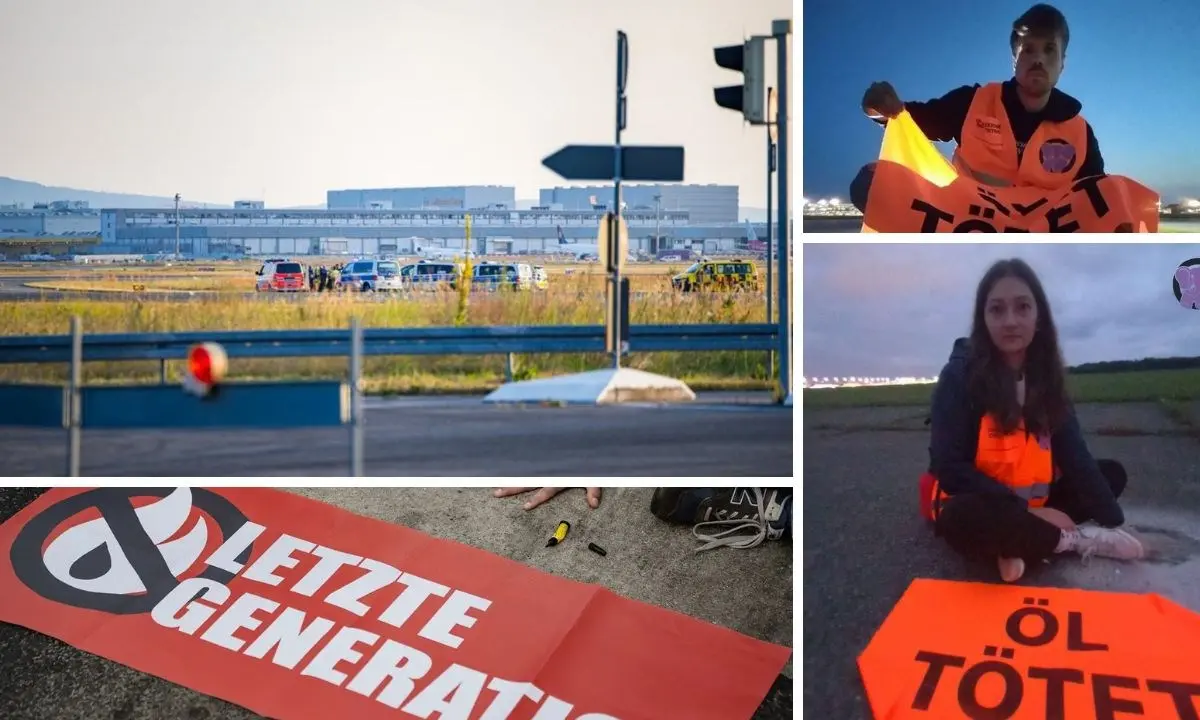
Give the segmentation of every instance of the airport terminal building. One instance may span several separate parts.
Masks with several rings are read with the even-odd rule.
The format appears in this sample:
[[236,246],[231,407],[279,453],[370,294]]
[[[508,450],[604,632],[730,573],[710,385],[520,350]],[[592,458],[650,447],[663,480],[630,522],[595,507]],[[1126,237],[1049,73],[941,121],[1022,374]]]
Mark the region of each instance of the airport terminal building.
[[[263,208],[209,209],[180,209],[179,214],[179,245],[181,254],[200,256],[277,255],[357,255],[413,253],[417,244],[463,250],[466,237],[466,216],[471,218],[470,249],[483,254],[552,252],[560,240],[569,243],[595,242],[603,211],[549,211],[359,210],[290,210]],[[732,251],[746,244],[746,226],[692,226],[685,211],[627,211],[624,217],[629,227],[630,250],[654,253],[669,247],[693,248],[698,252]],[[172,253],[175,247],[174,211],[157,209],[108,209],[101,211],[101,248],[97,252],[139,254]]]
[[[735,224],[739,222],[739,186],[720,185],[671,184],[622,184],[622,200],[627,209],[686,211],[694,224]],[[598,205],[607,207],[613,202],[613,186],[561,187],[540,189],[539,205],[570,210],[589,209]]]
[[383,210],[426,209],[459,210],[482,208],[516,210],[515,187],[503,186],[448,186],[436,187],[327,190],[327,208],[331,210],[356,209],[378,209]]
[[[402,188],[329,191],[327,209],[281,209],[265,207],[261,201],[238,201],[233,208],[179,208],[178,249],[184,256],[219,257],[290,255],[362,255],[414,253],[416,246],[471,250],[483,254],[537,254],[553,252],[560,243],[594,243],[606,209],[586,203],[566,207],[557,201],[525,210],[515,210],[515,188],[496,186],[460,186],[436,188]],[[628,227],[631,251],[652,254],[678,249],[711,254],[744,250],[750,236],[764,237],[765,225],[750,227],[736,222],[737,187],[726,195],[733,209],[722,213],[733,220],[697,222],[695,212],[710,213],[699,200],[697,207],[671,207],[660,196],[658,204],[628,203],[623,215]],[[100,253],[145,255],[175,252],[177,241],[174,209],[118,208],[99,211]],[[665,186],[644,186],[647,192],[667,191]],[[466,245],[467,217],[471,218],[469,249]],[[684,193],[670,202],[680,206],[688,196]],[[718,186],[691,186],[706,189]]]
[[94,252],[100,243],[100,212],[89,207],[86,201],[57,201],[50,203],[39,203],[30,208],[15,206],[0,206],[0,259],[13,259],[23,255],[47,253],[54,254]]

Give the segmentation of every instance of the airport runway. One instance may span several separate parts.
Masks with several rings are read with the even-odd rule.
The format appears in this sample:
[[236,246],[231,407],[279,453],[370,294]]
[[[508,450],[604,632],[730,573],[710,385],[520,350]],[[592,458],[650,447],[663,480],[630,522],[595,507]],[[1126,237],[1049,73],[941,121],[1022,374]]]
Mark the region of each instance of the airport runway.
[[[995,565],[970,563],[953,554],[918,516],[917,479],[928,463],[928,432],[923,423],[927,408],[810,409],[804,416],[804,711],[806,718],[871,719],[856,660],[913,578],[1000,582]],[[1158,555],[1155,560],[1128,565],[1095,558],[1085,568],[1076,557],[1061,557],[1046,566],[1030,568],[1022,584],[1138,592],[1156,592],[1200,613],[1200,442],[1191,430],[1172,423],[1158,405],[1081,406],[1080,415],[1092,453],[1121,460],[1129,472],[1129,486],[1121,501],[1129,523]],[[1194,408],[1196,426],[1200,427],[1200,402]]]
[[[0,301],[60,301],[81,300],[127,302],[132,298],[138,297],[152,299],[178,301],[191,301],[211,297],[213,294],[182,291],[156,291],[144,293],[106,291],[58,291],[26,286],[26,283],[43,283],[81,280],[79,275],[69,276],[33,275],[29,276],[0,275]],[[256,293],[246,293],[244,297],[251,299],[258,297]],[[177,276],[162,276],[178,279]]]
[[[486,488],[337,488],[292,488],[293,492],[361,514],[476,547],[570,580],[595,583],[629,598],[663,607],[773,643],[792,646],[793,571],[791,542],[772,542],[747,550],[722,549],[695,554],[696,542],[688,527],[663,524],[648,512],[650,488],[607,488],[599,509],[587,510],[580,491],[570,491],[533,511],[523,512],[517,499],[494,499]],[[0,623],[0,717],[9,720],[76,718],[83,720],[257,720],[259,716],[231,704],[75,649],[54,639],[17,626]],[[790,661],[750,720],[790,720],[793,716],[793,665]],[[35,488],[0,488],[0,523],[9,518],[43,492]],[[565,517],[573,524],[572,537],[551,552],[542,547],[546,529]],[[602,559],[587,550],[585,536],[605,546],[609,554]]]
[[[790,408],[767,404],[767,395],[701,393],[695,403],[681,406],[521,407],[484,405],[479,397],[368,398],[365,428],[365,473],[371,476],[748,476],[793,477],[793,416]],[[83,431],[81,474],[88,476],[345,476],[349,471],[349,430],[339,428],[283,431]],[[66,441],[64,432],[7,428],[0,432],[0,475],[57,476],[65,473]]]

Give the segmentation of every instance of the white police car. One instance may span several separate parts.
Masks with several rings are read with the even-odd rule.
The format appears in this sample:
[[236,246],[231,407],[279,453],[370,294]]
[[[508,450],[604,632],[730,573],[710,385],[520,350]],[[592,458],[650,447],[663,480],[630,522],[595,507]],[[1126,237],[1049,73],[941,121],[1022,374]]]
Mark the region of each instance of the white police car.
[[490,290],[494,291],[503,288],[514,290],[528,290],[532,288],[534,279],[531,266],[526,263],[501,263],[486,261],[474,266],[473,270],[472,285],[482,290]]
[[382,291],[394,291],[402,289],[402,282],[399,265],[393,261],[368,259],[359,259],[345,265],[342,270],[338,283],[340,288],[365,292]]
[[453,262],[422,260],[414,263],[404,265],[400,271],[403,283],[406,287],[424,289],[435,289],[441,287],[454,287],[461,270],[460,266]]

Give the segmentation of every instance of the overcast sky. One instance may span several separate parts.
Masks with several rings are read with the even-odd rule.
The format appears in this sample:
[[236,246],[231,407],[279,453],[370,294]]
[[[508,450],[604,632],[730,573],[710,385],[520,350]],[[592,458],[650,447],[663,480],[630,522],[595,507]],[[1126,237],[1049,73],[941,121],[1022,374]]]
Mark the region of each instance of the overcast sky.
[[[712,48],[770,32],[772,19],[791,18],[791,0],[608,0],[604,2],[533,0],[59,0],[0,0],[0,173],[20,179],[100,191],[174,195],[202,203],[263,198],[271,207],[325,202],[326,189],[474,184],[516,185],[518,199],[537,198],[538,188],[566,184],[540,162],[565,143],[608,144],[614,135],[616,30],[626,30],[630,45],[626,143],[682,145],[686,148],[685,182],[740,185],[742,206],[765,207],[766,132],[714,103],[713,87],[739,83],[740,75],[716,66]],[[768,79],[775,77],[774,45],[769,43]]]
[[808,376],[935,376],[947,360],[955,338],[969,335],[975,290],[988,265],[999,259],[1018,257],[1031,264],[1045,286],[1058,328],[1065,359],[1069,365],[1098,361],[1177,356],[1200,356],[1200,311],[1181,308],[1172,291],[1173,273],[1186,260],[1200,257],[1200,244],[1140,244],[1118,245],[1022,244],[1009,245],[947,244],[809,244],[804,246],[803,375]]

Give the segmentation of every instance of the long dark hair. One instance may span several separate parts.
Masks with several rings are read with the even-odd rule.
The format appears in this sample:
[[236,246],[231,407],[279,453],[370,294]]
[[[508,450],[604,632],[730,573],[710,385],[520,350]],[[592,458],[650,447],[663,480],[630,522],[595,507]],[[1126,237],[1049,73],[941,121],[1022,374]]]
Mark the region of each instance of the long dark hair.
[[[1052,433],[1061,423],[1069,411],[1069,399],[1066,392],[1064,362],[1060,351],[1057,330],[1044,288],[1033,269],[1023,260],[1014,258],[993,263],[977,287],[970,344],[968,387],[972,402],[992,416],[1004,432],[1013,432],[1023,418],[1028,431],[1034,433]],[[1019,279],[1029,286],[1036,304],[1037,322],[1034,337],[1026,352],[1024,373],[1026,385],[1025,403],[1023,407],[1018,403],[1016,393],[1016,376],[1006,364],[1000,352],[993,342],[986,325],[985,314],[988,295],[999,280],[1009,277]]]

